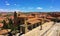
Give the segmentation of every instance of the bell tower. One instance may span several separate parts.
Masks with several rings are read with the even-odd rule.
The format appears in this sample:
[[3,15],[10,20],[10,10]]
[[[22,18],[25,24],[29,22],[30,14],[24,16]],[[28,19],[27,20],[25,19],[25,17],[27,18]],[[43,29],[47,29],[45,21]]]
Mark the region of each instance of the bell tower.
[[15,10],[14,15],[14,26],[18,25],[17,24],[17,14]]

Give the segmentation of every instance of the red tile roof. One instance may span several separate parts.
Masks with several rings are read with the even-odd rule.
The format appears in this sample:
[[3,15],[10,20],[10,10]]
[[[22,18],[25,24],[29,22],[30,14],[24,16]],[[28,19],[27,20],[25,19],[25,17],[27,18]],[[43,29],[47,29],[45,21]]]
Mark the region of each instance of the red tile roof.
[[10,16],[9,18],[14,19],[14,16]]
[[3,27],[3,23],[0,23],[0,27]]

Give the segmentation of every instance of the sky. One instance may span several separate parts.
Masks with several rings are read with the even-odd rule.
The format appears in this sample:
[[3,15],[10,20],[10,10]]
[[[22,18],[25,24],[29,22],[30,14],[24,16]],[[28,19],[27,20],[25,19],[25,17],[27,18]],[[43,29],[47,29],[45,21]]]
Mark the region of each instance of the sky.
[[15,11],[28,12],[49,12],[52,11],[50,12],[55,11],[60,11],[60,0],[0,0],[0,11]]

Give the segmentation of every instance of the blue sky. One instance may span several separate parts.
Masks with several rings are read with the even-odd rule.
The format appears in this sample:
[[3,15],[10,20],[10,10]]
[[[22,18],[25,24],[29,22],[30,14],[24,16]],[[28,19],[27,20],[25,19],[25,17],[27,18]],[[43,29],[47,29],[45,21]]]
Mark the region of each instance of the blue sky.
[[33,11],[31,12],[36,12],[37,11],[38,12],[43,11],[41,12],[46,11],[60,11],[60,0],[0,0],[0,11],[20,11],[24,12],[22,11],[26,12]]

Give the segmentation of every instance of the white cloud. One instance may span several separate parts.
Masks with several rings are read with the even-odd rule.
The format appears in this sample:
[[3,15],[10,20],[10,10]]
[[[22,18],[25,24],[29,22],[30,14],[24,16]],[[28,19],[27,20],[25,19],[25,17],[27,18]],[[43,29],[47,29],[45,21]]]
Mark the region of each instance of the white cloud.
[[17,11],[21,11],[19,10],[14,10]]
[[7,9],[0,9],[1,12],[5,12],[3,11],[8,12],[6,11],[10,12],[11,11],[12,12],[17,11],[17,12],[22,10],[14,9],[9,9],[11,10]]
[[7,9],[0,9],[0,11],[10,11]]
[[39,9],[44,9],[40,7],[35,8],[41,10]]
[[6,2],[5,0],[5,5],[10,5],[7,0]]
[[6,3],[6,5],[11,5],[8,3]]
[[18,4],[13,4],[16,5]]
[[17,12],[21,10],[17,9],[12,9],[9,11],[17,11]]

